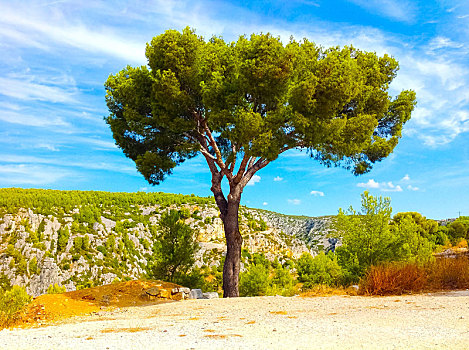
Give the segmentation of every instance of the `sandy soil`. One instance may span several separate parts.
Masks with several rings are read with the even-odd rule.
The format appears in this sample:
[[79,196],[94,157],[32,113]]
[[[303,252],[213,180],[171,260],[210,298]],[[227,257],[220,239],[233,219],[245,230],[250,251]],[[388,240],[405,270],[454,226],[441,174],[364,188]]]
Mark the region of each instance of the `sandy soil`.
[[306,298],[265,297],[203,300],[188,300],[149,306],[139,306],[110,311],[101,311],[88,316],[77,317],[39,328],[6,330],[0,331],[0,349],[238,349],[456,349],[469,349],[469,290],[460,292],[392,297],[363,297],[341,296]]

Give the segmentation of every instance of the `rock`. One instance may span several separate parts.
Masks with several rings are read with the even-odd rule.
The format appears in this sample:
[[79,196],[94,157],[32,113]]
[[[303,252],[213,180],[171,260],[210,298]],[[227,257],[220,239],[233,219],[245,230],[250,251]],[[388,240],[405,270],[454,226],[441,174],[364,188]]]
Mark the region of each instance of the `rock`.
[[155,296],[155,297],[160,295],[161,291],[158,287],[153,287],[151,288],[150,288],[146,290],[145,289],[145,293],[151,296]]
[[160,293],[159,297],[165,298],[167,299],[171,299],[171,291],[166,289],[162,289],[161,291],[160,289]]
[[181,293],[189,294],[190,292],[190,288],[184,287],[179,287],[178,290],[178,292],[183,292]]
[[189,299],[203,299],[203,294],[201,289],[192,289],[189,294]]
[[212,299],[219,298],[219,296],[217,292],[205,292],[207,293],[203,293],[203,299]]

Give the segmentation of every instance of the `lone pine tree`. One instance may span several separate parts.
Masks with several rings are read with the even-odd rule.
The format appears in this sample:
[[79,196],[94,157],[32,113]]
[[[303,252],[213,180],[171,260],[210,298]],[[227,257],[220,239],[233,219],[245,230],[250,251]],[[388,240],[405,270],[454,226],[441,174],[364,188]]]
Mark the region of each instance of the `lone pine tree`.
[[[216,36],[207,41],[187,27],[182,32],[170,30],[153,38],[146,48],[147,66],[135,67],[128,66],[115,75],[110,75],[105,84],[107,93],[106,99],[110,114],[107,119],[117,144],[129,158],[135,161],[137,169],[150,184],[159,184],[178,165],[200,153],[205,159],[212,176],[211,186],[224,226],[227,250],[223,273],[224,297],[237,297],[242,239],[239,229],[238,212],[243,189],[255,173],[290,149],[304,149],[315,159],[327,166],[342,166],[357,175],[368,172],[374,163],[387,157],[398,143],[404,123],[408,121],[415,104],[415,92],[403,90],[395,99],[389,95],[388,88],[398,69],[398,61],[387,55],[380,57],[375,53],[361,51],[351,46],[324,49],[305,39],[299,42],[292,39],[285,45],[271,34],[252,34],[249,38],[241,35],[236,42],[228,43]],[[221,184],[225,177],[229,183],[229,194],[223,193]]]

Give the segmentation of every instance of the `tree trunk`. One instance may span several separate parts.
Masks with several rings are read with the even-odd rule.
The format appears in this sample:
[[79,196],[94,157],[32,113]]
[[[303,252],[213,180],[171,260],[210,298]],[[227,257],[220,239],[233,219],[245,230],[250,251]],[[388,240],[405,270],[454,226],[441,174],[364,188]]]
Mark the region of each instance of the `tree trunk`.
[[230,194],[228,201],[228,207],[226,213],[223,217],[223,221],[227,247],[226,259],[225,260],[223,272],[223,283],[224,297],[239,297],[239,292],[238,288],[239,284],[239,278],[241,254],[242,238],[239,229],[238,214],[240,201],[240,197],[234,199]]

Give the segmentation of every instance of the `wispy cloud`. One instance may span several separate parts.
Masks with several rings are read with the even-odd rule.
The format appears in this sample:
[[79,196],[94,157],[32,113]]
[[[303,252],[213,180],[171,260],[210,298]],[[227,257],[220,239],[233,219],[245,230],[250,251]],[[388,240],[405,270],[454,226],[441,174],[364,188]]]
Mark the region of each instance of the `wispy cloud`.
[[301,204],[301,200],[299,199],[287,199],[287,202],[290,204],[295,205],[299,205]]
[[414,6],[411,2],[404,0],[399,1],[397,0],[348,0],[351,2],[365,9],[374,14],[376,14],[395,20],[405,22],[410,22],[414,20],[416,14],[416,10]]
[[320,191],[319,191],[314,190],[309,193],[312,195],[317,196],[324,197],[324,192]]
[[36,83],[32,81],[28,81],[24,79],[16,79],[0,77],[0,94],[10,97],[22,100],[32,100],[47,101],[55,103],[77,103],[74,97],[75,91],[66,91],[58,87],[50,86]]
[[49,127],[54,126],[69,127],[72,125],[60,117],[54,117],[47,115],[41,114],[35,115],[34,112],[22,113],[4,110],[0,112],[0,120],[10,123],[36,127]]
[[4,3],[0,5],[0,24],[8,26],[10,30],[1,34],[5,37],[9,37],[13,41],[26,37],[29,39],[18,43],[19,45],[39,47],[49,50],[57,44],[76,48],[98,54],[102,53],[136,63],[145,61],[144,52],[144,43],[130,40],[121,34],[114,34],[112,30],[98,27],[90,28],[83,24],[75,22],[73,18],[62,18],[59,16],[54,17],[47,13],[36,7],[25,8],[20,12],[15,8]]
[[46,166],[24,164],[0,165],[0,184],[4,186],[7,185],[45,185],[54,183],[61,179],[71,175],[70,171],[59,168]]
[[285,178],[279,177],[281,176],[276,176],[274,179],[275,182],[279,182],[283,180]]

